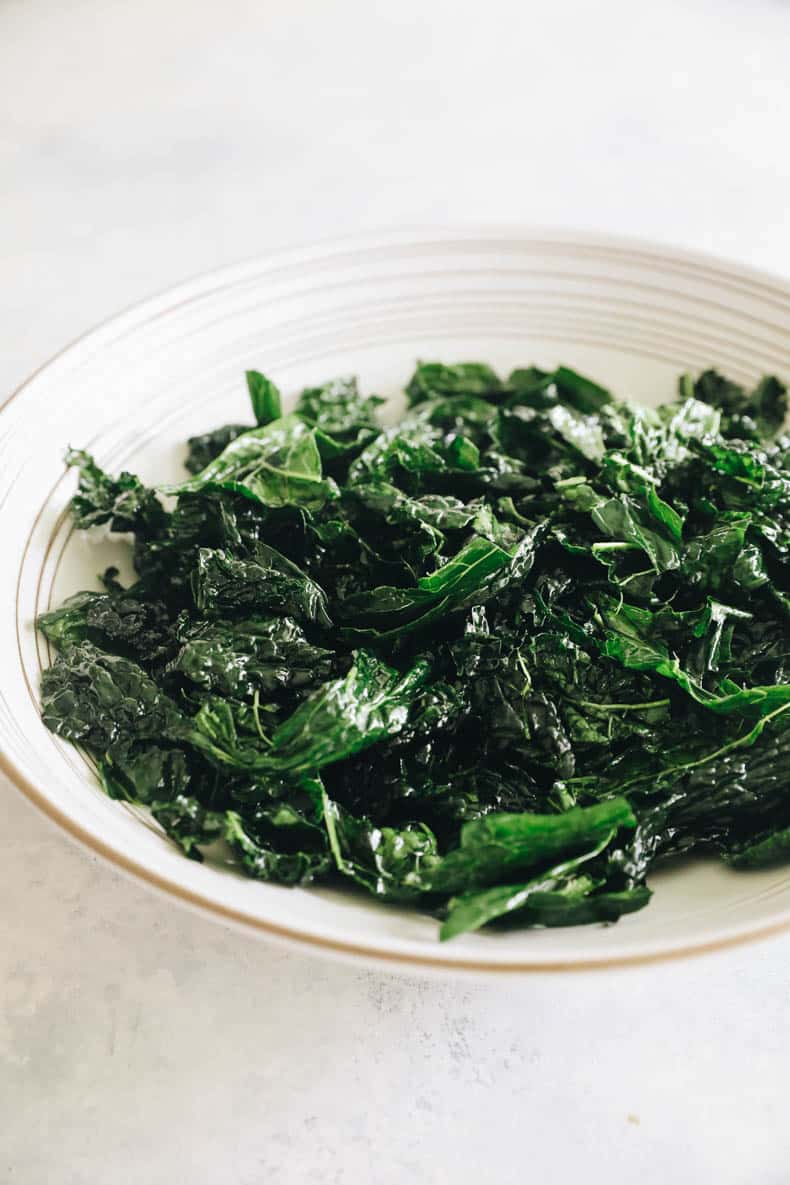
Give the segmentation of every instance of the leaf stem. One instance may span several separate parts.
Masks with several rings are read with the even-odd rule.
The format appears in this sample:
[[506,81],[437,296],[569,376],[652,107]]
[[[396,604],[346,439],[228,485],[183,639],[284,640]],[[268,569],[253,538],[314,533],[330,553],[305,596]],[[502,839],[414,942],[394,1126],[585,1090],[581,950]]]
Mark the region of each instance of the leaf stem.
[[267,746],[271,746],[271,741],[266,734],[261,724],[259,711],[260,707],[260,700],[259,689],[256,688],[253,698],[253,703],[252,707],[253,715],[257,731],[262,742]]
[[640,775],[625,783],[618,790],[624,790],[642,781],[646,778],[654,779],[662,779],[668,775],[683,773],[715,760],[738,748],[751,745],[760,736],[766,725],[773,719],[790,709],[790,703],[786,703],[759,719],[752,729],[747,733],[722,746],[714,752],[692,761],[682,763],[660,772]]
[[599,703],[591,701],[581,700],[574,700],[573,702],[581,706],[595,710],[610,711],[620,711],[624,712],[642,710],[668,706],[670,702],[669,698],[665,698],[652,701],[648,701],[639,703]]
[[341,851],[335,823],[334,804],[329,798],[323,785],[321,791],[323,811],[323,817],[329,844],[336,865],[339,871],[346,873],[348,869]]
[[613,541],[611,542],[597,542],[591,545],[592,552],[597,555],[600,552],[642,550],[639,545],[623,541]]

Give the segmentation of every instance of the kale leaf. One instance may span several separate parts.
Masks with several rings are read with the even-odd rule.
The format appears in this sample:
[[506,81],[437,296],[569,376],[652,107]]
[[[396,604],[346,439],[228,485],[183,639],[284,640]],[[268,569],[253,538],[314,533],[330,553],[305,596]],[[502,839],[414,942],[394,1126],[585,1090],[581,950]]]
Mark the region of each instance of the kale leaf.
[[337,496],[337,488],[332,480],[323,477],[320,454],[315,433],[300,417],[292,414],[270,422],[262,427],[250,430],[236,437],[199,473],[189,481],[163,487],[163,493],[181,494],[206,490],[224,490],[241,494],[266,506],[277,507],[292,505],[318,509],[328,500]]

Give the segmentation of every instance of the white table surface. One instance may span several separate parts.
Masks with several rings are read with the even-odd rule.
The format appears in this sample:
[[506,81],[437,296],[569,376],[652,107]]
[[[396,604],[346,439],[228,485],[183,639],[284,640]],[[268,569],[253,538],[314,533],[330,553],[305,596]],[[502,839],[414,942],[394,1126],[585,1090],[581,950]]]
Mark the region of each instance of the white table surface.
[[[790,3],[773,0],[499,2],[242,0],[0,0],[0,393],[4,394],[70,338],[121,307],[188,275],[284,243],[396,223],[529,222],[618,230],[711,250],[790,275]],[[790,936],[700,959],[625,972],[478,983],[412,979],[330,962],[251,940],[167,903],[77,849],[0,780],[0,1180],[19,1185],[497,1185],[592,1183],[783,1185],[790,1180],[790,1130],[787,1124]]]

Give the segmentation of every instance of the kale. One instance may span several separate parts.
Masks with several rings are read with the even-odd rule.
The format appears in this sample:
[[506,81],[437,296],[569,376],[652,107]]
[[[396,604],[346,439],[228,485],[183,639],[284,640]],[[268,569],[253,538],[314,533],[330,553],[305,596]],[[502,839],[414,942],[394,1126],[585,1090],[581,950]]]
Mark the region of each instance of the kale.
[[766,376],[760,381],[752,392],[748,393],[739,385],[712,370],[706,370],[696,380],[685,374],[680,381],[680,391],[692,390],[694,397],[719,409],[722,414],[722,436],[761,442],[773,436],[783,427],[788,408],[786,387],[773,376]]
[[332,480],[323,477],[321,459],[315,432],[298,415],[292,414],[272,421],[261,427],[247,431],[236,437],[199,473],[190,480],[165,487],[163,492],[175,494],[212,490],[236,492],[266,506],[276,507],[294,505],[317,509],[326,501],[337,496],[337,488]]
[[130,660],[101,650],[91,642],[74,643],[66,641],[54,664],[42,674],[43,721],[55,733],[101,754],[115,745],[128,745],[136,741],[178,740],[183,730],[183,716],[177,704],[143,668]]
[[291,615],[301,620],[329,625],[326,607],[326,597],[322,589],[295,564],[273,548],[257,543],[250,558],[239,558],[226,549],[199,548],[195,558],[191,582],[195,608],[202,615],[224,617],[235,612],[264,611]]
[[112,532],[131,533],[138,537],[155,538],[163,527],[166,519],[165,511],[154,490],[148,488],[136,476],[124,471],[116,478],[111,477],[98,466],[90,454],[84,451],[68,449],[65,460],[68,466],[77,468],[79,472],[78,489],[71,502],[72,516],[76,527],[83,529],[107,524]]
[[[185,466],[190,473],[198,474],[223,453],[226,448],[240,436],[250,430],[251,425],[231,423],[193,437],[187,441],[188,451]],[[281,417],[281,399],[279,390],[270,380],[258,372],[253,370],[246,372],[247,388],[256,425],[261,427]]]
[[77,528],[103,527],[128,538],[137,577],[127,588],[108,570],[102,591],[81,591],[37,621],[57,656],[42,678],[42,719],[53,732],[90,753],[109,796],[143,805],[186,856],[230,860],[249,876],[283,885],[341,884],[439,916],[442,940],[482,926],[550,926],[612,921],[647,905],[652,864],[676,853],[716,852],[734,869],[790,860],[790,440],[784,433],[786,389],[770,375],[750,391],[713,371],[680,378],[677,400],[653,410],[627,403],[568,367],[516,369],[503,378],[486,364],[423,362],[407,385],[408,410],[394,428],[379,425],[380,400],[348,376],[304,389],[287,415],[276,384],[256,370],[246,372],[252,422],[224,424],[188,441],[187,480],[155,490],[130,473],[110,476],[86,453],[69,450],[66,462],[80,471],[71,511]]
[[235,440],[250,430],[250,426],[242,424],[226,424],[217,429],[189,438],[187,442],[188,454],[185,460],[185,467],[191,474],[198,474],[212,462]]
[[319,387],[303,390],[295,409],[302,419],[317,430],[317,444],[323,460],[330,463],[341,459],[346,464],[378,435],[377,408],[385,401],[377,396],[365,396],[360,392],[356,377],[348,376],[327,383]]
[[460,608],[472,597],[480,597],[494,574],[511,562],[511,556],[494,544],[474,534],[466,545],[443,566],[428,576],[420,577],[414,588],[379,587],[351,597],[340,603],[339,612],[342,618],[370,624],[371,630],[355,628],[347,632],[355,637],[366,636],[370,631],[375,638],[389,640],[408,632],[424,629],[434,621],[445,617],[455,609]]
[[159,663],[176,648],[174,624],[166,606],[160,601],[146,599],[141,588],[109,591],[105,593],[81,592],[69,598],[61,607],[40,616],[38,626],[51,643],[60,647],[71,642],[92,641],[105,650],[135,658],[144,665]]
[[278,388],[272,381],[257,371],[251,370],[246,372],[247,386],[256,423],[259,427],[267,424],[280,418],[282,414],[281,401],[281,396]]
[[203,620],[192,623],[187,617],[179,634],[181,648],[169,664],[168,671],[178,673],[196,685],[216,694],[235,699],[254,699],[255,693],[271,696],[281,690],[301,693],[328,678],[332,670],[332,652],[311,644],[294,618],[280,617],[266,620],[245,620],[238,622]]
[[323,832],[320,837],[325,850],[311,851],[289,851],[280,844],[280,850],[255,836],[253,827],[235,811],[227,811],[225,818],[224,837],[240,858],[242,869],[251,877],[281,884],[307,884],[328,871],[331,862]]
[[509,884],[512,876],[542,867],[552,867],[558,858],[576,854],[609,842],[621,827],[634,828],[636,820],[627,801],[621,798],[613,798],[588,807],[576,807],[555,815],[519,814],[491,814],[463,826],[459,847],[447,854],[430,879],[433,890],[454,894],[493,885]]

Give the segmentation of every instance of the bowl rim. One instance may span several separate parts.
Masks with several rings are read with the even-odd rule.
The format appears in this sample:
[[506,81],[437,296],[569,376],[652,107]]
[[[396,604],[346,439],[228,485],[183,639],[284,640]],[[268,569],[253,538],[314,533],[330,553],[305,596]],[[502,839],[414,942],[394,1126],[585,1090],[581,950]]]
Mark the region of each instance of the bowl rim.
[[[737,282],[756,290],[756,294],[790,302],[790,281],[781,275],[704,251],[638,237],[591,230],[505,223],[492,225],[467,223],[458,225],[409,225],[347,234],[273,248],[222,267],[201,272],[121,309],[72,339],[37,368],[0,402],[0,424],[10,405],[43,376],[52,377],[66,360],[75,360],[84,350],[101,344],[104,337],[135,326],[226,287],[231,287],[275,266],[283,267],[369,249],[414,244],[445,246],[457,241],[462,246],[524,243],[534,247],[551,246],[640,258],[646,265],[671,262],[686,270]],[[421,972],[439,971],[484,974],[507,974],[577,972],[639,966],[710,953],[783,933],[790,927],[790,909],[765,924],[742,923],[728,934],[619,955],[570,957],[563,959],[516,959],[505,962],[476,958],[443,956],[438,941],[435,954],[398,951],[367,941],[357,943],[255,917],[184,886],[178,879],[161,874],[108,843],[71,818],[22,772],[0,742],[0,770],[38,810],[61,828],[73,841],[125,874],[206,916],[257,935],[288,942],[305,950]]]

